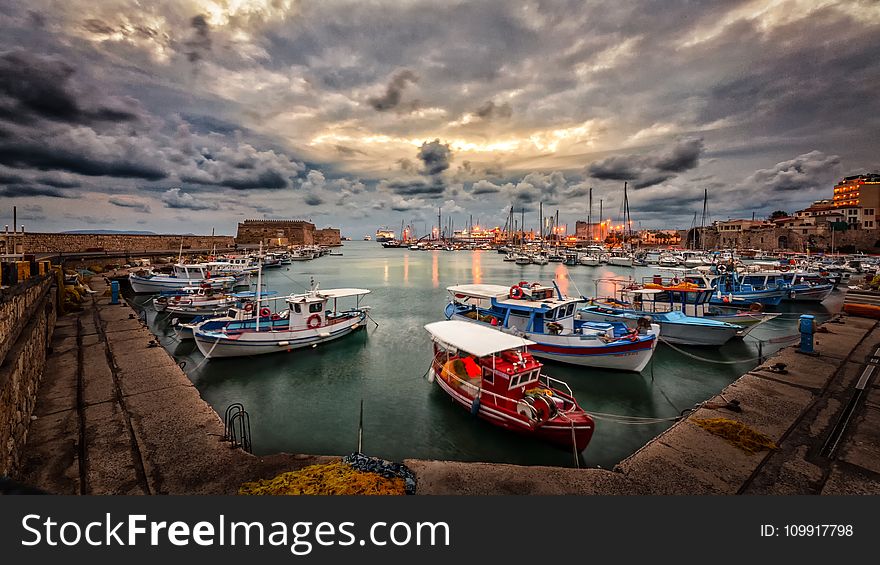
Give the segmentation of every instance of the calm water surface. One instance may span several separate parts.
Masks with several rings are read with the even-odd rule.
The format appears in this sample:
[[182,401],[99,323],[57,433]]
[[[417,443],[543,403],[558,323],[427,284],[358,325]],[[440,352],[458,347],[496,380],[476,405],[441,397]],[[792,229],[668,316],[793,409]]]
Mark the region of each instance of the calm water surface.
[[[264,272],[264,283],[281,295],[304,291],[312,277],[324,288],[359,287],[373,290],[362,302],[373,307],[372,316],[378,323],[339,340],[311,348],[251,358],[205,360],[192,342],[177,343],[166,316],[146,307],[149,323],[167,349],[179,360],[185,360],[187,373],[205,400],[221,414],[230,403],[242,402],[250,414],[255,453],[289,452],[317,454],[346,454],[356,449],[360,399],[364,402],[364,452],[397,461],[407,458],[504,462],[520,464],[574,466],[572,453],[495,428],[452,402],[440,389],[423,378],[431,360],[431,344],[423,324],[443,319],[443,310],[448,300],[447,286],[462,283],[493,283],[508,285],[521,280],[549,282],[555,278],[565,294],[593,296],[596,278],[615,276],[649,276],[651,268],[567,267],[561,264],[517,266],[494,251],[416,251],[382,248],[378,243],[354,241],[340,248],[344,256],[330,256]],[[589,411],[649,417],[672,417],[715,394],[757,363],[727,365],[698,362],[660,343],[650,366],[641,374],[621,373],[549,363],[545,372],[568,383],[582,406]],[[611,468],[669,425],[627,425],[598,421],[593,440],[581,456],[581,464]],[[722,360],[748,359],[757,356],[757,341],[796,333],[796,312],[809,311],[821,319],[840,308],[841,294],[836,292],[823,306],[783,305],[781,317],[756,329],[747,340],[733,341],[719,350],[687,348],[697,355]],[[150,297],[136,296],[135,305],[144,305]],[[781,346],[765,343],[764,354]]]

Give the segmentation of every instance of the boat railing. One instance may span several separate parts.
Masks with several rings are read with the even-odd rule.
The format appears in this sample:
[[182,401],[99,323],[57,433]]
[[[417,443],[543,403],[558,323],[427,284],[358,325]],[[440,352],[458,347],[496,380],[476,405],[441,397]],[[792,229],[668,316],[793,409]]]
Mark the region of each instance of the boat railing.
[[544,374],[538,376],[541,383],[543,378],[544,384],[550,388],[556,388],[566,393],[569,397],[574,398],[574,394],[567,383]]

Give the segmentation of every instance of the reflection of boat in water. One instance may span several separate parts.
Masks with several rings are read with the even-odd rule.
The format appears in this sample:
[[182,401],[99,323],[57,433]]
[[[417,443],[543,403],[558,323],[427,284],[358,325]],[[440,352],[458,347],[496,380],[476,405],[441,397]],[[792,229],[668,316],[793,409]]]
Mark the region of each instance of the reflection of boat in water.
[[647,364],[654,352],[660,328],[655,324],[632,331],[623,323],[599,323],[575,319],[575,311],[582,298],[566,298],[555,284],[551,287],[524,281],[509,288],[500,285],[480,284],[467,284],[447,287],[453,299],[445,308],[446,318],[481,324],[503,332],[521,336],[536,342],[530,349],[533,355],[565,363],[601,368],[640,372]]
[[476,415],[495,425],[569,449],[573,446],[579,453],[587,447],[595,428],[593,420],[578,404],[567,384],[542,374],[543,365],[534,358],[527,348],[536,345],[532,341],[461,321],[443,321],[425,325],[434,342],[434,355],[428,377],[456,402]]

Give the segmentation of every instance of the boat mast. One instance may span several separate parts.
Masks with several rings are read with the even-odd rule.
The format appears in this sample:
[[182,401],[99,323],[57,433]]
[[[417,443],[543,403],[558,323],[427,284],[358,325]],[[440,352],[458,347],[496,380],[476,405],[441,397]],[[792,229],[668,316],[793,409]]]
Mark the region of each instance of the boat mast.
[[262,248],[262,241],[260,241],[258,256],[258,277],[256,293],[256,301],[255,308],[256,322],[255,331],[260,332],[260,308],[262,276],[263,257]]
[[544,233],[543,218],[543,204],[542,200],[539,204],[539,225],[541,241],[541,250],[543,250],[543,237]]
[[525,242],[525,236],[524,211],[524,207],[522,207],[521,210],[521,220],[520,224],[521,240],[521,246],[523,246],[524,248]]
[[707,196],[708,192],[707,189],[704,189],[704,197],[702,214],[700,232],[700,250],[705,251],[704,239],[703,237],[705,228],[705,224],[707,212]]
[[593,240],[592,211],[592,205],[593,201],[592,194],[592,186],[589,189],[589,195],[588,218],[588,237],[591,244],[592,244]]
[[438,206],[438,238],[437,236],[438,241],[443,239],[442,238],[442,233],[441,212],[441,208],[442,207]]

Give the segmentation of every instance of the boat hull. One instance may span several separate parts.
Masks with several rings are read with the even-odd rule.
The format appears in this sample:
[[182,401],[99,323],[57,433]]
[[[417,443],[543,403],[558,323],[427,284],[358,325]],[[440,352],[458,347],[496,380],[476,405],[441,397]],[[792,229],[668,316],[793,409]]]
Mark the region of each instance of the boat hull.
[[812,302],[823,302],[833,291],[835,287],[831,284],[826,285],[821,285],[809,288],[794,288],[790,291],[789,296],[784,300],[799,302],[799,301]]
[[226,277],[206,279],[180,279],[172,277],[163,277],[159,276],[151,277],[143,277],[133,274],[129,274],[129,281],[133,292],[140,294],[159,293],[165,291],[179,290],[186,287],[199,286],[206,284],[210,284],[212,289],[219,289],[231,286],[237,281],[230,277]]
[[291,350],[310,346],[344,337],[359,328],[363,327],[367,314],[363,313],[358,316],[329,325],[313,329],[273,331],[250,331],[228,335],[221,332],[209,332],[195,331],[194,336],[197,346],[207,359],[230,357],[254,356]]
[[[738,331],[742,331],[743,327],[716,325],[696,325],[666,321],[661,318],[651,317],[660,327],[660,336],[665,341],[676,344],[700,346],[720,346],[737,336]],[[621,322],[632,328],[636,328],[638,316],[625,316],[610,314],[606,314],[593,310],[583,309],[579,311],[581,319],[602,322]],[[643,316],[651,316],[648,312]]]
[[[590,418],[579,418],[575,423],[550,421],[540,426],[531,425],[526,419],[518,415],[481,401],[477,416],[493,425],[544,441],[566,449],[572,449],[572,435],[574,434],[575,449],[579,452],[584,451],[591,440],[594,429],[594,424]],[[473,397],[462,393],[440,377],[433,365],[429,371],[429,380],[437,382],[438,386],[458,404],[471,411],[473,404]]]
[[[580,336],[565,335],[557,336],[542,334],[527,333],[521,336],[537,343],[528,349],[534,356],[562,363],[621,371],[641,372],[650,361],[657,343],[656,336],[640,336],[639,340],[634,342],[621,340],[608,344],[597,345],[598,340],[584,339]],[[448,319],[460,320],[482,325],[507,333],[513,333],[512,331],[478,321],[457,313],[451,315],[447,314]]]

